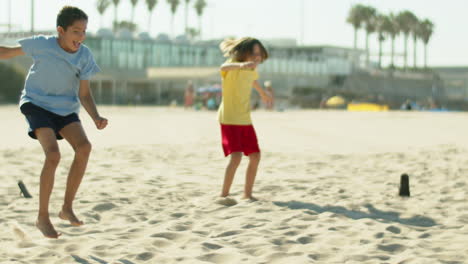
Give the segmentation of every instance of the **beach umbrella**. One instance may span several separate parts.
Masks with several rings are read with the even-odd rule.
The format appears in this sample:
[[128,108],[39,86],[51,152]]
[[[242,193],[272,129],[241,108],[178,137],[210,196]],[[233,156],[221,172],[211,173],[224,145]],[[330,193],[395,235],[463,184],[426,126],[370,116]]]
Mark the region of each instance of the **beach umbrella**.
[[345,104],[345,99],[343,97],[339,96],[334,96],[330,98],[326,101],[326,106],[331,107],[336,107],[341,106]]

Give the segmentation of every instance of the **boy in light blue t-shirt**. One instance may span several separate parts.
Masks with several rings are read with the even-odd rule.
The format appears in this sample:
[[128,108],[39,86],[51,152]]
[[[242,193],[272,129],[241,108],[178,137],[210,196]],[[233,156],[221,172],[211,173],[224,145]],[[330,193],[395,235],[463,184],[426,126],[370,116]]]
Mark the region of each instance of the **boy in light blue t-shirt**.
[[60,159],[60,154],[57,140],[65,138],[75,151],[75,156],[68,175],[64,204],[59,214],[60,218],[68,221],[75,226],[79,226],[83,224],[74,213],[72,204],[86,169],[91,146],[78,116],[80,104],[84,107],[95,123],[98,129],[104,129],[109,121],[99,115],[90,90],[89,80],[91,76],[100,71],[89,49],[82,44],[86,37],[86,32],[88,17],[83,11],[75,7],[65,6],[57,16],[57,28],[58,36],[37,36],[19,41],[20,46],[14,47],[0,47],[0,59],[7,59],[23,55],[31,56],[34,62],[29,71],[20,100],[20,108],[29,124],[29,135],[40,142],[45,154],[45,159],[40,179],[39,211],[36,226],[46,237],[57,238],[61,235],[56,231],[50,220],[48,206],[54,182],[55,172]]

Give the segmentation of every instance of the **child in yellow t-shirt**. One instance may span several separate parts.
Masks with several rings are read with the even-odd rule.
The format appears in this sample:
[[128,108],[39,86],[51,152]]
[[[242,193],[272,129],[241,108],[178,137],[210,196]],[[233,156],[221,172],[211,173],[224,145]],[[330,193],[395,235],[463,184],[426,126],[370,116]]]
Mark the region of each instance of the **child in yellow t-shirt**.
[[251,121],[250,112],[251,107],[250,102],[252,86],[256,89],[264,102],[270,102],[271,98],[261,87],[258,81],[259,76],[256,70],[257,65],[268,59],[268,52],[259,40],[252,38],[242,38],[237,40],[227,39],[221,43],[220,48],[229,59],[221,66],[222,88],[222,101],[218,113],[218,119],[221,126],[222,140],[222,144],[225,156],[231,155],[230,161],[226,169],[223,187],[221,197],[227,197],[237,168],[240,163],[243,154],[249,157],[249,163],[246,174],[246,180],[244,192],[244,199],[256,200],[252,195],[252,191],[260,159],[260,151],[255,131]]

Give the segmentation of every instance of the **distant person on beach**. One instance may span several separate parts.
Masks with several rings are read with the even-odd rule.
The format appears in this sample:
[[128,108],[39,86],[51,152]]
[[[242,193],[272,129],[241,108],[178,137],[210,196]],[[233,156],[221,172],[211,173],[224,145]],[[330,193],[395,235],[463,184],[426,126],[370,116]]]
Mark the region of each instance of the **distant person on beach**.
[[222,80],[222,101],[218,111],[218,119],[221,126],[222,144],[225,157],[231,155],[230,161],[225,171],[224,183],[222,188],[221,197],[225,198],[229,196],[231,186],[237,169],[242,159],[242,153],[250,158],[246,174],[246,179],[243,199],[257,200],[252,195],[253,187],[260,159],[260,151],[255,131],[251,121],[250,110],[250,99],[253,86],[266,104],[272,100],[262,88],[258,81],[259,77],[256,69],[259,64],[265,61],[268,57],[268,52],[259,40],[252,38],[242,38],[237,40],[231,39],[226,39],[220,45],[221,50],[228,59],[220,68]]
[[36,36],[20,40],[18,47],[0,47],[0,59],[7,59],[23,55],[31,56],[34,62],[29,71],[20,100],[20,110],[24,114],[29,125],[29,136],[38,140],[42,147],[45,155],[45,160],[40,176],[39,209],[36,226],[46,237],[57,238],[61,235],[56,231],[49,218],[49,200],[53,188],[55,175],[61,156],[57,140],[65,138],[75,151],[75,156],[69,172],[64,201],[59,217],[74,226],[84,225],[73,212],[73,202],[85,172],[91,150],[91,146],[78,116],[80,105],[80,101],[94,122],[98,129],[104,129],[108,123],[107,119],[101,117],[97,110],[90,88],[89,79],[100,70],[96,63],[90,50],[82,44],[86,37],[88,17],[83,11],[75,7],[65,6],[59,13],[57,17],[57,28],[58,36]]
[[411,111],[412,109],[411,101],[408,99],[402,104],[401,108],[402,110]]
[[268,102],[270,103],[266,103],[266,109],[269,110],[273,110],[274,108],[274,92],[272,86],[272,82],[270,81],[265,81],[264,84],[265,90],[266,88],[266,93],[268,94],[271,99],[272,100]]
[[184,99],[185,99],[184,106],[186,108],[190,108],[193,106],[194,102],[194,98],[195,94],[193,85],[192,81],[189,81],[185,90]]

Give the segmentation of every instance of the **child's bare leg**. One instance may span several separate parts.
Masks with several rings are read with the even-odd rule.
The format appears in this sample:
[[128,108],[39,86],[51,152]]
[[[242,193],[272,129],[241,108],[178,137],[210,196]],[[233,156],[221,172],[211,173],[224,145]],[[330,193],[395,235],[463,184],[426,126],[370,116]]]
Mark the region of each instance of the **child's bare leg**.
[[73,202],[85,172],[91,150],[91,145],[87,138],[83,128],[80,122],[75,122],[68,125],[61,130],[60,133],[71,145],[75,152],[75,156],[68,175],[65,197],[61,212],[59,213],[59,217],[64,220],[68,220],[73,226],[79,226],[83,224],[76,216],[73,211]]
[[36,223],[36,227],[42,232],[44,236],[51,238],[58,238],[59,235],[50,221],[49,214],[49,203],[50,197],[54,184],[55,172],[60,160],[60,154],[55,133],[51,128],[40,128],[35,130],[35,134],[41,145],[45,154],[45,159],[40,178],[39,205],[39,211]]
[[232,184],[235,174],[236,171],[241,161],[242,157],[242,153],[240,152],[234,152],[229,156],[231,156],[230,161],[226,169],[225,174],[224,182],[221,196],[226,198],[229,194],[230,188]]
[[244,198],[246,199],[250,199],[255,200],[255,199],[252,195],[253,186],[255,181],[256,176],[258,167],[260,160],[260,154],[261,153],[257,152],[249,155],[249,162],[246,174],[246,180],[244,192]]

